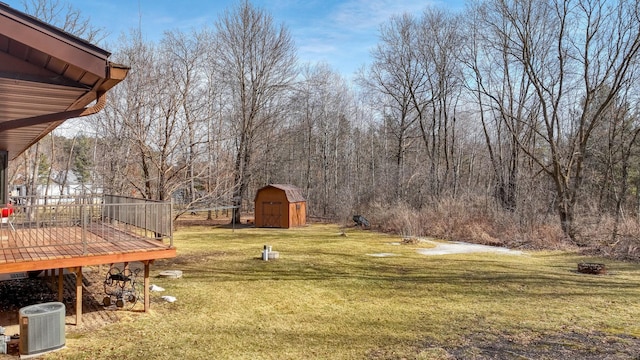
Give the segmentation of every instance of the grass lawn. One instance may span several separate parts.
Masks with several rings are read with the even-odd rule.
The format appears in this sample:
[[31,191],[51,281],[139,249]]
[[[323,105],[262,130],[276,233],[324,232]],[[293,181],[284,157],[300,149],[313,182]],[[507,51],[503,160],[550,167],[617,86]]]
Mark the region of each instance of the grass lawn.
[[[401,238],[368,231],[349,229],[341,236],[341,228],[333,225],[312,225],[304,228],[284,230],[276,229],[191,227],[179,229],[174,235],[179,257],[156,262],[152,268],[152,283],[165,288],[164,292],[152,294],[152,311],[147,314],[122,311],[123,320],[94,331],[67,332],[67,349],[47,355],[47,359],[375,359],[522,358],[557,358],[558,354],[568,354],[567,358],[629,358],[640,351],[640,265],[585,257],[564,252],[529,252],[519,256],[484,253],[436,256],[421,255],[415,250],[428,244],[392,245]],[[609,274],[597,276],[577,274],[577,262],[594,261],[606,263]],[[280,253],[280,260],[262,261],[259,254],[266,243]],[[170,269],[184,271],[181,279],[167,279],[155,277],[159,272]],[[169,303],[161,300],[162,295],[176,296],[177,302]],[[387,257],[369,256],[377,253],[393,253]]]

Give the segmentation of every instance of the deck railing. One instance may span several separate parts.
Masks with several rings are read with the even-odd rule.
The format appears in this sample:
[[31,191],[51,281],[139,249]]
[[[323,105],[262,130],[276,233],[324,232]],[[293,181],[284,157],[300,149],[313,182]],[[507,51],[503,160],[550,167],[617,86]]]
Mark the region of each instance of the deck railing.
[[[86,244],[90,242],[107,241],[111,243],[145,239],[173,246],[172,213],[172,203],[109,195],[92,196],[32,198],[24,197],[13,200],[13,213],[7,217],[3,217],[0,223],[0,232],[6,237],[12,237],[11,233],[19,234],[20,242],[12,246],[25,247],[37,247],[50,245],[52,239],[64,239],[65,243],[71,245]],[[4,243],[5,248],[10,244]]]

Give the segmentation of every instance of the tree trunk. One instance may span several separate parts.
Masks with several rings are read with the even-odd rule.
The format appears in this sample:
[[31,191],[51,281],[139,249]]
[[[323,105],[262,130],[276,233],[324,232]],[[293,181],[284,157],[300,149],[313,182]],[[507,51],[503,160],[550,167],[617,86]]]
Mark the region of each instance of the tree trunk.
[[566,201],[560,201],[558,205],[558,213],[561,225],[562,230],[565,235],[575,243],[576,243],[576,232],[574,216],[574,206]]

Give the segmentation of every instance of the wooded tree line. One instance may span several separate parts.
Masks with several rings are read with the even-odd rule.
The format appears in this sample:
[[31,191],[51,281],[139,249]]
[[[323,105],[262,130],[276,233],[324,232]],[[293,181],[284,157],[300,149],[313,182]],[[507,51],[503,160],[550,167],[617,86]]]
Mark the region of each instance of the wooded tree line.
[[[107,108],[82,124],[84,138],[92,147],[90,159],[78,162],[86,168],[85,178],[98,182],[105,192],[163,200],[172,198],[186,209],[242,204],[242,212],[250,211],[256,189],[270,183],[291,183],[305,191],[310,216],[341,221],[356,213],[368,215],[398,231],[421,236],[437,230],[431,214],[447,214],[445,222],[456,216],[477,221],[483,232],[499,239],[507,223],[521,233],[556,225],[560,236],[580,245],[595,241],[606,248],[623,240],[636,247],[640,209],[640,148],[638,144],[638,88],[640,36],[640,2],[617,0],[481,0],[469,2],[462,13],[429,7],[420,14],[397,14],[380,26],[378,45],[371,51],[372,62],[363,67],[352,84],[328,65],[301,63],[296,56],[296,46],[285,24],[276,24],[269,13],[245,0],[228,9],[213,25],[188,32],[169,31],[157,42],[147,41],[139,29],[120,39],[111,60],[132,67],[127,79],[110,92]],[[17,160],[26,175],[44,161],[33,157],[60,158],[46,152],[65,148],[40,145]]]

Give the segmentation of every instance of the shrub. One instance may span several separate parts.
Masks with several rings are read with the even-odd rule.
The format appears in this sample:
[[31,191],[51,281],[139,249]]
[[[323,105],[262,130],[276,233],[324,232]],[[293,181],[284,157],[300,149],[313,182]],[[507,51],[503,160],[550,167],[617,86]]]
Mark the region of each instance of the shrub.
[[560,227],[551,221],[556,221],[555,217],[534,216],[523,221],[522,214],[502,210],[493,205],[491,200],[478,197],[471,197],[462,199],[447,198],[424,205],[421,209],[415,209],[404,203],[398,203],[386,206],[379,203],[373,204],[369,207],[371,222],[374,226],[383,231],[399,234],[404,237],[433,237],[442,239],[516,248],[549,249],[566,248],[569,244],[564,238]]

